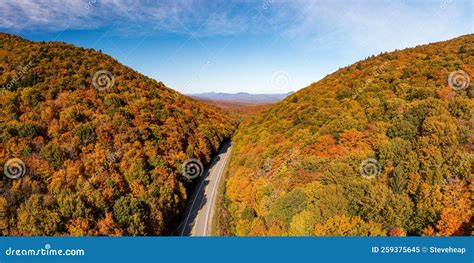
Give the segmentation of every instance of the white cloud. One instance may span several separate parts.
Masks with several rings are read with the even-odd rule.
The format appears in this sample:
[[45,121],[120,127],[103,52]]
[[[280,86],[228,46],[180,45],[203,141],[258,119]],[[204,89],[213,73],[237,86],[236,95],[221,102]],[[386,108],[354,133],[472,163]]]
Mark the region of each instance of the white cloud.
[[47,30],[58,31],[63,30],[69,26],[74,27],[88,28],[87,24],[84,24],[83,17],[87,15],[90,11],[84,1],[69,1],[67,4],[60,0],[52,0],[48,1],[44,0],[33,1],[27,0],[19,0],[17,1],[4,1],[0,2],[0,28],[4,28],[16,30],[29,29],[35,29],[42,28]]
[[358,48],[389,49],[403,45],[410,45],[449,38],[462,34],[472,33],[472,4],[470,0],[406,1],[373,1],[303,0],[299,1],[283,0],[239,1],[169,0],[160,1],[142,0],[18,0],[0,2],[0,28],[15,31],[28,30],[33,31],[37,30],[59,32],[68,29],[89,29],[100,28],[111,29],[111,34],[115,33],[135,35],[166,32],[171,32],[196,36],[235,35],[241,32],[259,34],[280,34],[288,40],[301,40],[314,48],[349,45]]
[[438,1],[301,1],[296,2],[295,10],[298,21],[288,28],[287,35],[294,38],[309,38],[312,45],[318,45],[338,47],[349,45],[356,49],[369,47],[375,50],[390,50],[395,48],[406,47],[428,42],[448,39],[459,35],[472,33],[472,2],[468,0],[440,0]]
[[[187,0],[173,1],[107,0],[71,0],[67,1],[55,0],[19,0],[10,2],[4,1],[0,2],[0,28],[20,31],[25,30],[39,30],[57,32],[67,29],[84,29],[108,27],[113,26],[115,31],[137,34],[148,32],[170,32],[208,36],[213,35],[223,35],[234,34],[246,29],[250,21],[244,16],[233,11],[232,6],[226,6],[224,2]],[[137,29],[143,32],[136,32]]]

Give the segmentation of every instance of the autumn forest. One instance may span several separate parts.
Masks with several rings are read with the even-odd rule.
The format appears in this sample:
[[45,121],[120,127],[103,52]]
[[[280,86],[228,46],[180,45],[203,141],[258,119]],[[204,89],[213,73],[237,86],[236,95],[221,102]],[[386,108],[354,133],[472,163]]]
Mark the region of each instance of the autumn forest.
[[178,93],[161,82],[145,76],[101,52],[60,42],[36,42],[0,32],[0,172],[0,236],[122,236],[175,235],[197,182],[186,176],[182,165],[192,159],[204,167],[208,166],[224,144],[231,141],[233,145],[215,210],[215,235],[231,236],[435,236],[472,235],[472,188],[474,129],[474,34],[461,36],[454,39],[376,55],[343,68],[271,105],[251,105],[200,100]]

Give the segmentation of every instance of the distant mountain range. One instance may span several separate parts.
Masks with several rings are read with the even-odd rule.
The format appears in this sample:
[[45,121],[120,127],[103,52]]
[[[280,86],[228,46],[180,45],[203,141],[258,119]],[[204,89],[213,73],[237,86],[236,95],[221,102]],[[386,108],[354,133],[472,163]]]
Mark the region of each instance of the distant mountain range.
[[205,93],[189,94],[189,96],[201,99],[219,101],[228,101],[250,103],[273,103],[282,100],[288,96],[294,92],[292,92],[281,94],[252,94],[243,92],[235,93],[208,92]]

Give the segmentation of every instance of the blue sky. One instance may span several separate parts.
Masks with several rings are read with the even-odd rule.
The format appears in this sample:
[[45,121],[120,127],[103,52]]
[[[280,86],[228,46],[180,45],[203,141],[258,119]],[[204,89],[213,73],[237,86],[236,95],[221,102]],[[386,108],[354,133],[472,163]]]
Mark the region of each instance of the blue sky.
[[468,0],[407,0],[351,1],[325,0],[299,1],[295,0],[221,1],[202,1],[94,0],[37,0],[5,1],[0,1],[0,31],[19,35],[32,40],[55,40],[100,50],[142,73],[163,82],[170,87],[186,94],[209,91],[264,93],[279,93],[298,90],[322,78],[333,71],[374,54],[452,38],[473,32],[474,1]]

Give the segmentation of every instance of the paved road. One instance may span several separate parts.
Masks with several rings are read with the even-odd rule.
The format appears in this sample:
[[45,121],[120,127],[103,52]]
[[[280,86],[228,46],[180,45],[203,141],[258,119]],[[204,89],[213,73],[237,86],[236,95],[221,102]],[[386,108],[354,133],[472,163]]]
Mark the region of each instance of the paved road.
[[222,176],[232,148],[232,144],[229,143],[224,145],[218,155],[213,160],[209,168],[204,171],[189,202],[180,227],[178,235],[183,236],[211,236],[211,227],[219,182]]

